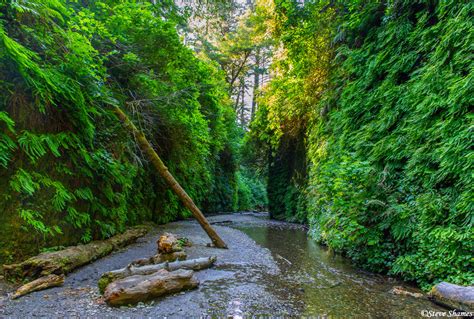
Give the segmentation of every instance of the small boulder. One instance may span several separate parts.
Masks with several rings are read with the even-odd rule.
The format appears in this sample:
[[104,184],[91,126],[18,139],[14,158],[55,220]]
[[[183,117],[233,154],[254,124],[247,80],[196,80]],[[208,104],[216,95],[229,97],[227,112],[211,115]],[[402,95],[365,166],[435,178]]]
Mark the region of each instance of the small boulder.
[[183,246],[187,246],[190,244],[188,240],[184,238],[181,238],[174,234],[169,233],[165,233],[157,240],[158,252],[160,254],[168,254],[181,251],[183,250]]

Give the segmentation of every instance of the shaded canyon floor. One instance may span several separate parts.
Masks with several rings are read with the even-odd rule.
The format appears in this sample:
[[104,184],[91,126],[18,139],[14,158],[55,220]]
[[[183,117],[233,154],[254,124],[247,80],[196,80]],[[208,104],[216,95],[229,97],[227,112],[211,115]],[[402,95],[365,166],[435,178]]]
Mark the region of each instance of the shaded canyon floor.
[[[309,316],[326,315],[337,318],[381,318],[420,317],[423,310],[445,311],[427,300],[393,294],[389,291],[395,286],[404,285],[395,279],[358,270],[346,259],[332,254],[307,237],[305,230],[299,225],[270,220],[266,214],[240,213],[208,217],[216,230],[229,246],[227,250],[211,248],[205,245],[211,242],[195,220],[180,221],[159,226],[136,243],[91,264],[81,268],[67,276],[64,286],[30,294],[17,300],[10,300],[6,295],[6,288],[0,287],[0,316],[17,318],[36,317],[52,318],[57,317],[164,317],[172,318],[195,317],[240,317],[264,315],[269,316]],[[98,292],[97,281],[102,273],[125,266],[132,260],[150,256],[155,253],[157,236],[165,231],[186,237],[194,244],[187,248],[188,259],[215,255],[218,259],[214,268],[195,272],[200,284],[198,289],[169,296],[132,307],[111,308],[104,303]]]

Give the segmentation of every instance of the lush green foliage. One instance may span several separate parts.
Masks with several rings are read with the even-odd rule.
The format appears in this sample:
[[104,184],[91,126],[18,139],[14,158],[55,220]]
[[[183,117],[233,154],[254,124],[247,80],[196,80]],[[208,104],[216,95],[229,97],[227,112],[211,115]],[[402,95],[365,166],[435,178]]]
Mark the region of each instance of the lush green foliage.
[[[236,3],[213,7],[220,15],[204,14],[209,20],[194,47],[200,55],[183,45],[179,35],[186,20],[172,1],[148,2],[108,0],[78,1],[52,0],[0,1],[0,151],[0,258],[11,257],[35,236],[37,245],[59,246],[71,242],[109,236],[132,224],[147,220],[165,222],[187,215],[177,199],[147,164],[134,142],[110,110],[113,105],[121,106],[143,131],[188,193],[207,212],[255,209],[267,206],[267,196],[260,176],[267,175],[268,206],[272,217],[310,223],[313,238],[348,256],[370,270],[395,274],[426,287],[439,280],[473,284],[474,213],[472,130],[474,25],[472,18],[474,7],[471,1],[398,1],[378,0],[330,1],[262,0],[240,20],[221,24],[219,16]],[[246,86],[250,75],[254,80],[250,133],[242,142],[243,130],[236,127],[236,110],[243,128],[246,124]],[[269,51],[273,49],[271,81],[261,88],[261,81]],[[209,29],[223,31],[211,37],[206,33]]]
[[[254,149],[266,150],[266,154],[261,151],[255,153],[260,162],[268,162],[268,193],[270,214],[275,218],[303,222],[307,222],[306,203],[306,187],[307,183],[306,136],[310,120],[315,117],[316,112],[315,105],[319,100],[325,88],[328,70],[332,49],[330,45],[330,20],[334,13],[332,9],[321,12],[320,4],[308,3],[303,7],[292,1],[275,1],[275,5],[270,6],[264,0],[261,5],[266,6],[267,20],[264,24],[267,28],[278,40],[279,44],[273,58],[273,77],[264,90],[264,95],[260,102],[256,119],[252,124],[251,136]],[[269,9],[274,14],[268,14]]]
[[0,14],[0,121],[0,198],[2,242],[0,257],[19,256],[21,244],[33,241],[25,237],[31,229],[36,229],[37,247],[48,241],[49,246],[112,235],[127,226],[145,220],[164,222],[186,215],[178,200],[148,165],[130,136],[110,110],[110,105],[118,105],[126,110],[155,147],[172,172],[194,200],[206,211],[230,211],[239,205],[238,194],[249,190],[237,190],[244,177],[235,174],[238,168],[236,155],[241,134],[237,128],[223,73],[216,64],[199,60],[191,50],[183,45],[178,34],[178,25],[184,22],[172,1],[160,1],[159,6],[144,2],[102,0],[83,2],[57,0],[1,1]]
[[[302,135],[297,140],[304,141],[307,150],[299,156],[309,166],[301,172],[308,175],[307,182],[295,183],[301,187],[300,196],[306,196],[306,211],[313,237],[335,250],[346,254],[370,270],[392,273],[427,287],[434,282],[442,280],[473,285],[474,217],[472,130],[472,108],[474,96],[472,51],[474,42],[473,3],[468,1],[355,1],[342,3],[322,1],[300,7],[292,1],[276,1],[275,35],[280,39],[283,54],[275,56],[276,76],[271,83],[254,127],[259,131],[253,134],[270,144],[275,156],[286,158],[282,143],[294,139],[295,131]],[[294,163],[283,164],[284,174],[296,182]],[[278,199],[286,207],[298,207],[295,203],[299,196],[288,196]],[[289,219],[302,212],[295,208],[283,215]],[[270,208],[274,198],[269,187]]]
[[262,210],[268,205],[267,200],[265,187],[263,182],[253,174],[249,170],[244,167],[242,167],[237,174],[238,196],[237,205],[235,210],[242,211],[257,209]]

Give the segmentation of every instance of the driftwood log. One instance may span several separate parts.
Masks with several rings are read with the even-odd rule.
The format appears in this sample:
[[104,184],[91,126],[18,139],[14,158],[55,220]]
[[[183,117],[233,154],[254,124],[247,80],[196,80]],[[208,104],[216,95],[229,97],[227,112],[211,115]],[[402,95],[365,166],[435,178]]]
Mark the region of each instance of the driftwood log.
[[104,298],[107,303],[112,306],[117,306],[135,304],[139,302],[148,300],[165,295],[195,288],[198,286],[198,282],[193,275],[194,271],[181,269],[172,272],[162,269],[150,275],[137,275],[118,280],[108,285],[104,293]]
[[460,286],[445,282],[441,282],[433,287],[430,293],[430,299],[434,302],[440,304],[449,308],[471,312],[474,312],[474,286]]
[[72,246],[60,251],[43,253],[28,259],[20,263],[7,265],[3,265],[4,274],[8,278],[14,279],[29,278],[34,279],[51,274],[66,274],[79,267],[109,254],[116,249],[123,247],[134,242],[139,238],[145,235],[148,231],[148,227],[142,226],[138,226],[130,229],[121,234],[112,237],[106,240],[98,241],[94,241],[85,245]]
[[15,299],[35,291],[43,290],[48,288],[55,287],[63,285],[65,278],[64,274],[58,275],[50,274],[52,275],[45,276],[37,279],[22,286],[18,288],[12,296],[12,299]]
[[157,254],[151,257],[138,259],[131,262],[132,265],[137,266],[144,266],[146,265],[162,263],[167,261],[170,262],[178,260],[185,260],[187,256],[187,254],[183,251],[177,251],[179,252],[175,252],[167,254]]
[[111,271],[103,274],[98,282],[99,290],[102,294],[111,283],[130,276],[141,275],[149,275],[161,270],[174,271],[180,269],[195,270],[199,270],[211,267],[216,262],[216,257],[205,257],[201,258],[181,261],[170,262],[166,262],[154,265],[150,265],[139,267],[134,266],[130,264],[127,267]]

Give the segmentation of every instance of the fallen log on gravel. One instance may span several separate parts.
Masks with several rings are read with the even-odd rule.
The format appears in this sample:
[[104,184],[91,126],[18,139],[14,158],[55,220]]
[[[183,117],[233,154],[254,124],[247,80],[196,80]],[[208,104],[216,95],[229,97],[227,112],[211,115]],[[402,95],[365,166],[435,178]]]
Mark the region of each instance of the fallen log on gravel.
[[129,229],[121,234],[112,237],[106,240],[98,241],[94,241],[88,244],[69,247],[63,250],[52,252],[43,253],[28,259],[20,263],[7,265],[3,265],[3,268],[5,276],[12,279],[18,279],[27,278],[34,279],[51,274],[66,274],[79,267],[109,254],[113,251],[132,243],[147,233],[149,228],[145,226],[139,226]]
[[180,252],[175,252],[167,254],[157,254],[151,257],[138,259],[130,263],[133,265],[136,266],[144,266],[146,265],[162,263],[167,261],[170,262],[178,260],[185,260],[187,256],[187,254],[183,251],[178,251]]
[[43,290],[48,288],[55,287],[63,285],[65,279],[65,275],[56,275],[52,274],[47,276],[41,277],[18,288],[12,296],[12,299],[15,299],[35,291]]
[[191,270],[180,269],[172,272],[162,269],[150,275],[137,275],[128,277],[114,282],[108,285],[104,294],[104,298],[107,303],[112,306],[117,306],[134,304],[156,298],[161,296],[195,288],[200,284],[193,275],[195,273]]
[[453,284],[445,282],[441,282],[432,288],[430,292],[430,299],[434,302],[440,304],[449,308],[466,311],[474,312],[474,286],[460,286]]
[[116,281],[130,276],[139,275],[149,275],[161,270],[174,271],[179,269],[196,270],[200,270],[211,267],[216,262],[216,257],[207,257],[182,261],[168,262],[152,265],[137,267],[131,264],[126,267],[104,273],[98,281],[99,292],[103,293],[108,285]]

